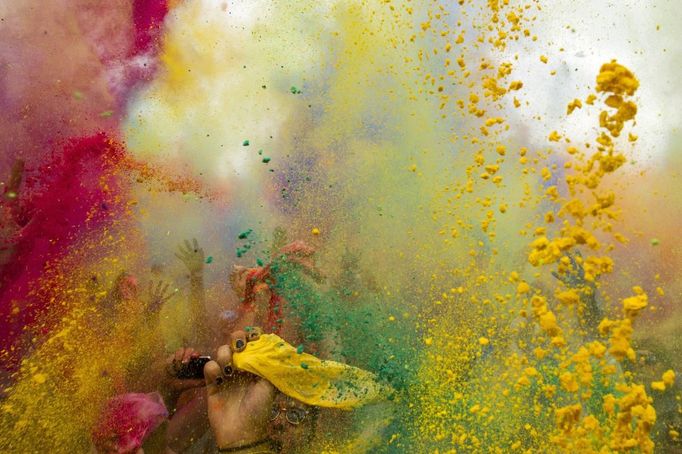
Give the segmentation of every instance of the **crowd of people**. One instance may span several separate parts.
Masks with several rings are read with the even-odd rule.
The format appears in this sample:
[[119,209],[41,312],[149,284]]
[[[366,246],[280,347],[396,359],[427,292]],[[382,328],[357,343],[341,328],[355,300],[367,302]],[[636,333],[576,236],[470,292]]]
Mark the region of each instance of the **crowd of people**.
[[[244,350],[249,342],[257,341],[261,332],[275,333],[293,344],[301,342],[295,322],[283,316],[286,302],[273,291],[270,265],[248,268],[235,266],[230,276],[230,285],[240,300],[237,308],[223,312],[222,327],[232,330],[221,338],[229,341],[215,349],[212,343],[222,341],[211,336],[205,303],[203,276],[204,251],[194,239],[180,246],[176,255],[184,264],[189,274],[190,289],[188,331],[192,336],[185,341],[191,346],[181,348],[168,357],[159,359],[144,367],[133,367],[122,390],[126,390],[109,401],[93,431],[93,445],[97,453],[146,452],[180,453],[219,452],[258,453],[263,452],[299,452],[302,446],[312,441],[320,410],[285,395],[266,379],[237,369],[232,364],[232,353]],[[147,332],[157,332],[157,317],[164,303],[174,295],[174,290],[162,282],[150,283],[147,301],[142,303],[136,277],[121,272],[106,297],[99,303],[98,312],[101,319],[107,321],[108,326],[133,332],[142,329]],[[314,250],[302,242],[293,242],[278,249],[277,255],[314,274],[313,256]],[[188,376],[188,369],[199,364],[203,369],[203,374],[192,371],[193,376]],[[216,351],[205,365],[199,360],[212,351]],[[140,353],[142,363],[145,357],[154,356],[153,352]],[[144,324],[142,328],[131,327],[130,323]]]
[[[258,374],[242,371],[232,365],[232,353],[242,351],[259,337],[256,333],[275,334],[291,345],[306,345],[306,351],[323,358],[328,357],[315,342],[306,342],[297,321],[287,316],[287,303],[274,288],[277,280],[271,262],[251,268],[236,266],[225,276],[232,294],[216,318],[207,304],[203,272],[208,259],[197,239],[183,241],[174,254],[184,266],[189,285],[189,299],[180,311],[184,315],[181,347],[169,355],[160,317],[166,305],[179,291],[164,279],[164,269],[159,265],[153,266],[148,277],[124,270],[112,277],[92,272],[85,285],[85,316],[81,321],[81,343],[95,349],[92,354],[106,359],[85,368],[102,386],[101,398],[97,402],[99,415],[89,429],[90,451],[98,453],[118,453],[299,452],[314,441],[321,409],[295,399]],[[17,252],[35,212],[21,190],[26,182],[23,161],[17,160],[6,183],[2,185],[0,236],[0,270],[7,271],[21,251]],[[314,264],[314,249],[301,241],[287,242],[283,229],[277,229],[273,238],[271,259],[295,266],[314,281],[320,282],[321,276]],[[7,385],[12,382],[11,369],[1,379]],[[63,374],[73,374],[78,366],[72,364]],[[31,320],[16,320],[17,327]],[[27,313],[28,305],[19,312]],[[109,209],[104,202],[100,208]]]
[[[311,343],[303,334],[299,320],[288,316],[287,300],[278,292],[278,276],[274,264],[282,261],[293,264],[313,281],[323,280],[314,263],[315,250],[301,241],[287,242],[283,231],[277,230],[273,239],[271,262],[252,267],[235,266],[226,278],[236,299],[235,305],[225,305],[218,318],[209,316],[204,283],[205,253],[197,240],[185,240],[174,254],[184,266],[190,285],[182,347],[167,355],[159,318],[165,305],[178,291],[162,279],[162,269],[153,269],[145,292],[134,274],[122,270],[114,279],[107,292],[98,292],[107,283],[92,275],[90,302],[91,316],[85,320],[90,330],[111,340],[109,350],[125,352],[118,371],[104,367],[99,373],[105,379],[113,382],[114,393],[99,409],[99,416],[89,431],[92,453],[213,453],[217,452],[250,453],[290,453],[311,451],[334,430],[344,430],[344,416],[332,409],[311,405],[296,399],[286,386],[274,383],[263,375],[243,370],[235,366],[233,358],[264,335],[275,334],[291,345],[306,345],[306,350],[322,358],[329,357],[330,346],[339,341],[331,329],[328,338]],[[559,271],[552,274],[567,289],[578,290],[581,302],[574,325],[580,342],[597,340],[600,322],[606,311],[597,282],[586,279],[582,256],[578,252],[564,257]],[[0,231],[0,270],[16,252],[13,241],[32,219],[17,202],[24,165],[18,160],[4,188]],[[641,360],[625,371],[614,359],[608,359],[619,375],[634,372],[653,377],[660,374],[659,367],[672,361],[656,357],[667,351],[664,346],[652,344],[637,352]],[[352,279],[343,272],[357,273],[357,264],[348,256],[342,261],[341,285],[346,292]],[[671,421],[679,419],[676,403],[664,400],[659,418]],[[483,364],[492,347],[469,365],[470,371]],[[538,280],[533,286],[541,288],[544,284]],[[527,329],[528,338],[533,335],[532,328]],[[548,286],[542,293],[552,294]]]

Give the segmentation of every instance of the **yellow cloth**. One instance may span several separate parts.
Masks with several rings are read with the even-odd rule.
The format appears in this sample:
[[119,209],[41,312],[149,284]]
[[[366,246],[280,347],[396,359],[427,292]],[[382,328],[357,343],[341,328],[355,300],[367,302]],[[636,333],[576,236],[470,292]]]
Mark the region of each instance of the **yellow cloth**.
[[255,374],[269,381],[284,394],[309,405],[349,410],[370,403],[384,400],[391,391],[390,387],[378,383],[373,373],[338,362],[323,360],[306,353],[298,353],[297,349],[275,334],[264,334],[257,340],[248,343],[244,351],[233,354],[233,364],[237,369]]

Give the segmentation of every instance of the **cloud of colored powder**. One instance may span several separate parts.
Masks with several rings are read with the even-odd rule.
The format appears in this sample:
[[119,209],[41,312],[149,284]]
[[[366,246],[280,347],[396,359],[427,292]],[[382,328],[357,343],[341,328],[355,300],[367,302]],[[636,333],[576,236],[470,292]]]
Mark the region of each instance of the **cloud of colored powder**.
[[[665,369],[679,370],[679,312],[673,305],[680,288],[675,275],[682,263],[678,238],[680,200],[674,190],[680,172],[676,74],[682,50],[674,31],[681,26],[670,2],[593,5],[588,2],[490,1],[435,2],[299,1],[172,1],[156,40],[142,50],[132,10],[155,2],[114,2],[106,7],[85,1],[41,6],[0,4],[9,44],[2,53],[5,119],[0,124],[3,145],[37,170],[61,139],[106,130],[131,160],[115,174],[123,183],[115,222],[76,231],[36,285],[36,298],[51,301],[44,325],[31,328],[18,372],[5,379],[1,417],[15,436],[0,443],[0,448],[31,450],[40,442],[70,453],[89,449],[89,431],[106,399],[128,386],[131,368],[188,342],[190,279],[174,255],[183,239],[197,238],[207,257],[204,265],[208,319],[217,320],[239,304],[226,279],[233,264],[253,266],[270,258],[276,226],[316,248],[322,284],[301,275],[299,269],[280,269],[278,289],[292,302],[291,316],[304,322],[304,342],[330,341],[338,358],[368,368],[398,389],[391,420],[364,434],[377,415],[360,413],[328,444],[341,452],[364,436],[373,443],[357,452],[547,451],[616,449],[678,446],[679,416],[672,410],[679,388],[658,384]],[[110,319],[97,304],[123,270],[138,277],[142,285],[163,278],[178,292],[162,309],[158,325],[131,344],[127,336],[144,322],[137,307]],[[635,95],[597,89],[597,75],[614,57],[640,81]],[[600,113],[632,101],[638,110],[618,138],[607,130]],[[599,282],[581,281],[576,290],[551,274],[568,279],[578,250],[582,269]],[[0,171],[8,174],[15,156],[3,152]],[[170,191],[158,181],[192,181]],[[599,318],[590,303],[593,290],[598,296]],[[569,116],[566,106],[576,98],[582,102]],[[218,343],[218,326],[208,327]],[[30,73],[41,83],[26,84]]]

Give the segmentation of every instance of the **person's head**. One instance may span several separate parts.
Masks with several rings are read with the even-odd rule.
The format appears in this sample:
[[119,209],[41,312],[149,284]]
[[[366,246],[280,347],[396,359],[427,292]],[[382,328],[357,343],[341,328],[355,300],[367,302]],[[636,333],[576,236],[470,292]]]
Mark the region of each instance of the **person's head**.
[[318,408],[306,405],[279,392],[274,400],[270,417],[269,428],[269,436],[278,452],[286,453],[299,452],[311,443],[313,439],[319,412]]
[[122,272],[116,279],[115,288],[115,293],[119,300],[123,301],[127,301],[136,299],[138,295],[138,282],[136,278],[132,275],[126,272]]
[[142,446],[149,437],[168,417],[168,412],[160,394],[155,392],[146,394],[131,393],[115,396],[107,402],[94,427],[91,434],[93,443],[97,452],[101,454],[139,454],[144,452]]
[[151,275],[155,277],[154,278],[158,279],[163,278],[164,274],[164,268],[163,264],[159,263],[153,263],[150,268]]
[[[98,309],[101,315],[105,320],[109,320],[121,314],[121,310],[130,310],[132,303],[137,301],[139,295],[137,278],[123,270],[118,274],[106,296],[99,302]],[[96,286],[97,282],[91,282],[91,291],[96,293]]]

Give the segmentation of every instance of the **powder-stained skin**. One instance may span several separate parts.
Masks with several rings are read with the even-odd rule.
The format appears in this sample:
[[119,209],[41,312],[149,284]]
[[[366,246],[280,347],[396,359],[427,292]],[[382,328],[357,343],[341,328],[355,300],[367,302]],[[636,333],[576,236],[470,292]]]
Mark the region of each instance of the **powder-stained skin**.
[[[172,400],[153,369],[181,346],[211,354],[235,328],[249,329],[260,316],[278,336],[262,337],[294,372],[269,371],[280,381],[290,375],[304,381],[281,389],[316,390],[305,374],[336,368],[358,376],[334,375],[333,395],[352,401],[353,412],[320,414],[318,432],[310,437],[309,452],[436,453],[475,452],[673,452],[680,447],[678,310],[672,303],[680,291],[679,203],[669,188],[678,186],[679,161],[648,162],[642,143],[651,132],[636,123],[652,115],[650,72],[622,47],[615,56],[592,41],[589,83],[575,83],[571,58],[583,49],[564,49],[561,37],[536,24],[552,14],[552,2],[538,0],[370,1],[365,0],[236,2],[159,0],[65,1],[54,3],[20,2],[2,15],[0,65],[2,118],[0,122],[0,401],[0,452],[90,452],[98,423],[114,397],[139,392]],[[545,97],[555,116],[537,114],[536,100]]]

